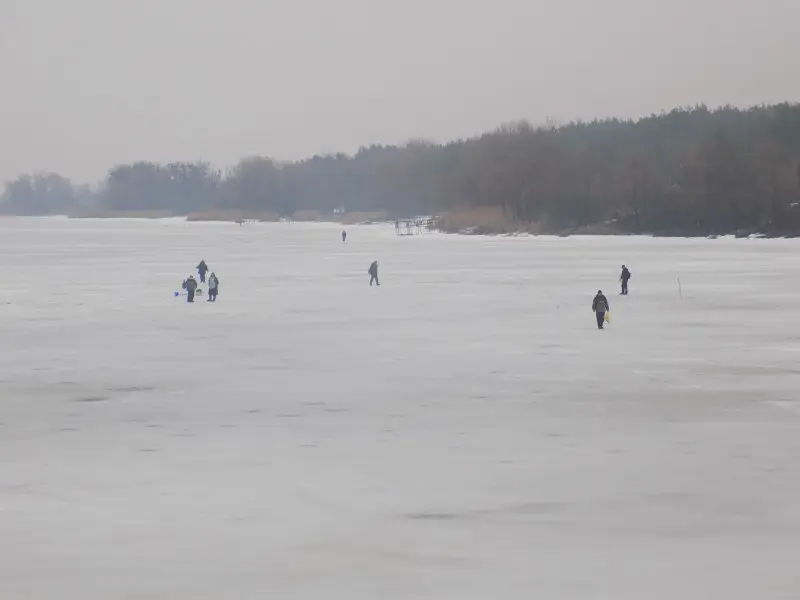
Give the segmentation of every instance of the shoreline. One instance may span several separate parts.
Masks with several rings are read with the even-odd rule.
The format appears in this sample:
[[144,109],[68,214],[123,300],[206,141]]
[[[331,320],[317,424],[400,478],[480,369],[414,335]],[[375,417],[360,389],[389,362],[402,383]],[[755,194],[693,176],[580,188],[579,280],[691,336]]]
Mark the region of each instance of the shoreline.
[[[485,226],[475,225],[455,229],[439,227],[431,231],[448,235],[481,237],[646,237],[672,239],[796,239],[800,234],[769,232],[753,230],[708,234],[684,234],[672,232],[626,232],[617,230],[611,231],[603,227],[582,227],[575,230],[563,230],[559,231],[538,228],[534,231],[524,225],[517,229],[503,229],[498,231]],[[356,219],[356,213],[338,218],[322,216],[307,219],[275,218],[271,215],[249,215],[236,218],[232,216],[183,215],[154,211],[139,212],[125,211],[118,213],[105,212],[96,214],[91,213],[64,215],[22,215],[0,214],[0,219],[24,218],[28,219],[51,218],[61,218],[71,220],[179,220],[191,223],[221,223],[240,224],[279,223],[289,224],[296,223],[311,223],[347,225],[392,225],[395,219],[389,218]]]

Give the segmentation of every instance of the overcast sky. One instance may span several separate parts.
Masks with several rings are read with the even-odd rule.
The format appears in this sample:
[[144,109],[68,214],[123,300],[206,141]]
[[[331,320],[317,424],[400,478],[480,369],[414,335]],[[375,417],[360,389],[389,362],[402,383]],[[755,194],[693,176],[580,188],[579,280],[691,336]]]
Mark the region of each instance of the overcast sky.
[[0,0],[0,181],[34,170],[53,170],[82,181],[96,181],[115,163],[144,159],[160,161],[205,159],[223,168],[253,153],[290,160],[321,152],[352,151],[371,143],[399,143],[415,137],[440,141],[469,136],[519,118],[542,124],[548,116],[560,120],[601,116],[640,116],[676,106],[697,103],[742,105],[800,99],[800,0],[392,0]]

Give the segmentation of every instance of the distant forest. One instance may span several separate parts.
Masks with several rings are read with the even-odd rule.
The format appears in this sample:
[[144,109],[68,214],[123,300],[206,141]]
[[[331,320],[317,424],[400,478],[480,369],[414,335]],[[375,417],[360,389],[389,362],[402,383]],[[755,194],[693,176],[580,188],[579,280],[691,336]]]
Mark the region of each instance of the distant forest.
[[[612,119],[535,128],[524,121],[478,137],[440,145],[417,141],[401,146],[369,146],[350,156],[342,154],[319,156],[288,164],[262,157],[246,158],[225,174],[205,163],[139,163],[115,166],[97,186],[80,186],[55,173],[27,174],[7,183],[0,201],[0,212],[13,215],[154,213],[179,215],[206,214],[291,216],[298,213],[328,216],[341,206],[349,212],[382,213],[391,219],[421,215],[466,215],[455,228],[492,232],[523,230],[547,233],[646,233],[682,236],[761,233],[769,235],[799,235],[800,228],[800,105],[789,103],[741,110],[730,106],[712,111],[703,106],[676,110],[635,121]],[[481,222],[485,214],[495,215],[491,221]]]

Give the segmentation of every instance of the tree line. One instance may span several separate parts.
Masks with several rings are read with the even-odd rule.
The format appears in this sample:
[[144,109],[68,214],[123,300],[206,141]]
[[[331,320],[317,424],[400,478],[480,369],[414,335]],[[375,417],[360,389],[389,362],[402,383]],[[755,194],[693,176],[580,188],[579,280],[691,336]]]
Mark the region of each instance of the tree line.
[[483,136],[441,144],[413,142],[400,146],[377,145],[362,148],[354,155],[325,155],[287,164],[265,157],[246,158],[225,174],[204,163],[137,163],[113,167],[102,182],[94,186],[74,185],[65,177],[52,173],[27,174],[7,183],[0,201],[0,212],[21,215],[67,214],[86,208],[111,212],[158,211],[179,215],[212,210],[289,215],[301,210],[330,214],[338,207],[361,212],[383,211],[394,218],[490,208],[504,215],[507,230],[532,224],[541,232],[599,231],[675,235],[711,235],[738,232],[796,236],[800,228],[800,105],[788,103],[744,109],[729,107],[711,110],[704,106],[684,108],[638,120],[613,119],[534,127],[525,122],[507,125]]

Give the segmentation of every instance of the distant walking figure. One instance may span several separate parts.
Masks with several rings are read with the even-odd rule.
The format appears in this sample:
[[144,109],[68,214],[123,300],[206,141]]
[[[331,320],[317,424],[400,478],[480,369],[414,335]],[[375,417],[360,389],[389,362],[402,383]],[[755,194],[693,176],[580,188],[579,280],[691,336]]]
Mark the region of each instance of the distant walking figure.
[[206,273],[210,270],[203,259],[201,261],[197,267],[197,271],[199,275],[201,283],[205,283],[205,279]]
[[187,303],[193,303],[196,291],[198,286],[197,282],[191,274],[188,279],[184,282],[184,286],[187,292]]
[[370,286],[372,286],[373,282],[378,286],[380,285],[378,277],[378,262],[374,261],[370,266],[368,272],[370,276]]
[[625,265],[622,265],[622,269],[620,278],[621,284],[621,295],[628,295],[628,282],[631,277],[631,273]]
[[597,294],[594,298],[592,305],[592,309],[596,315],[598,329],[603,329],[606,313],[610,308],[607,298],[604,295],[601,290],[598,290]]
[[206,301],[215,302],[218,294],[219,281],[216,275],[212,272],[209,278],[208,283],[208,297]]
[[341,234],[343,243],[346,242],[347,234],[348,233],[344,230],[342,230]]

